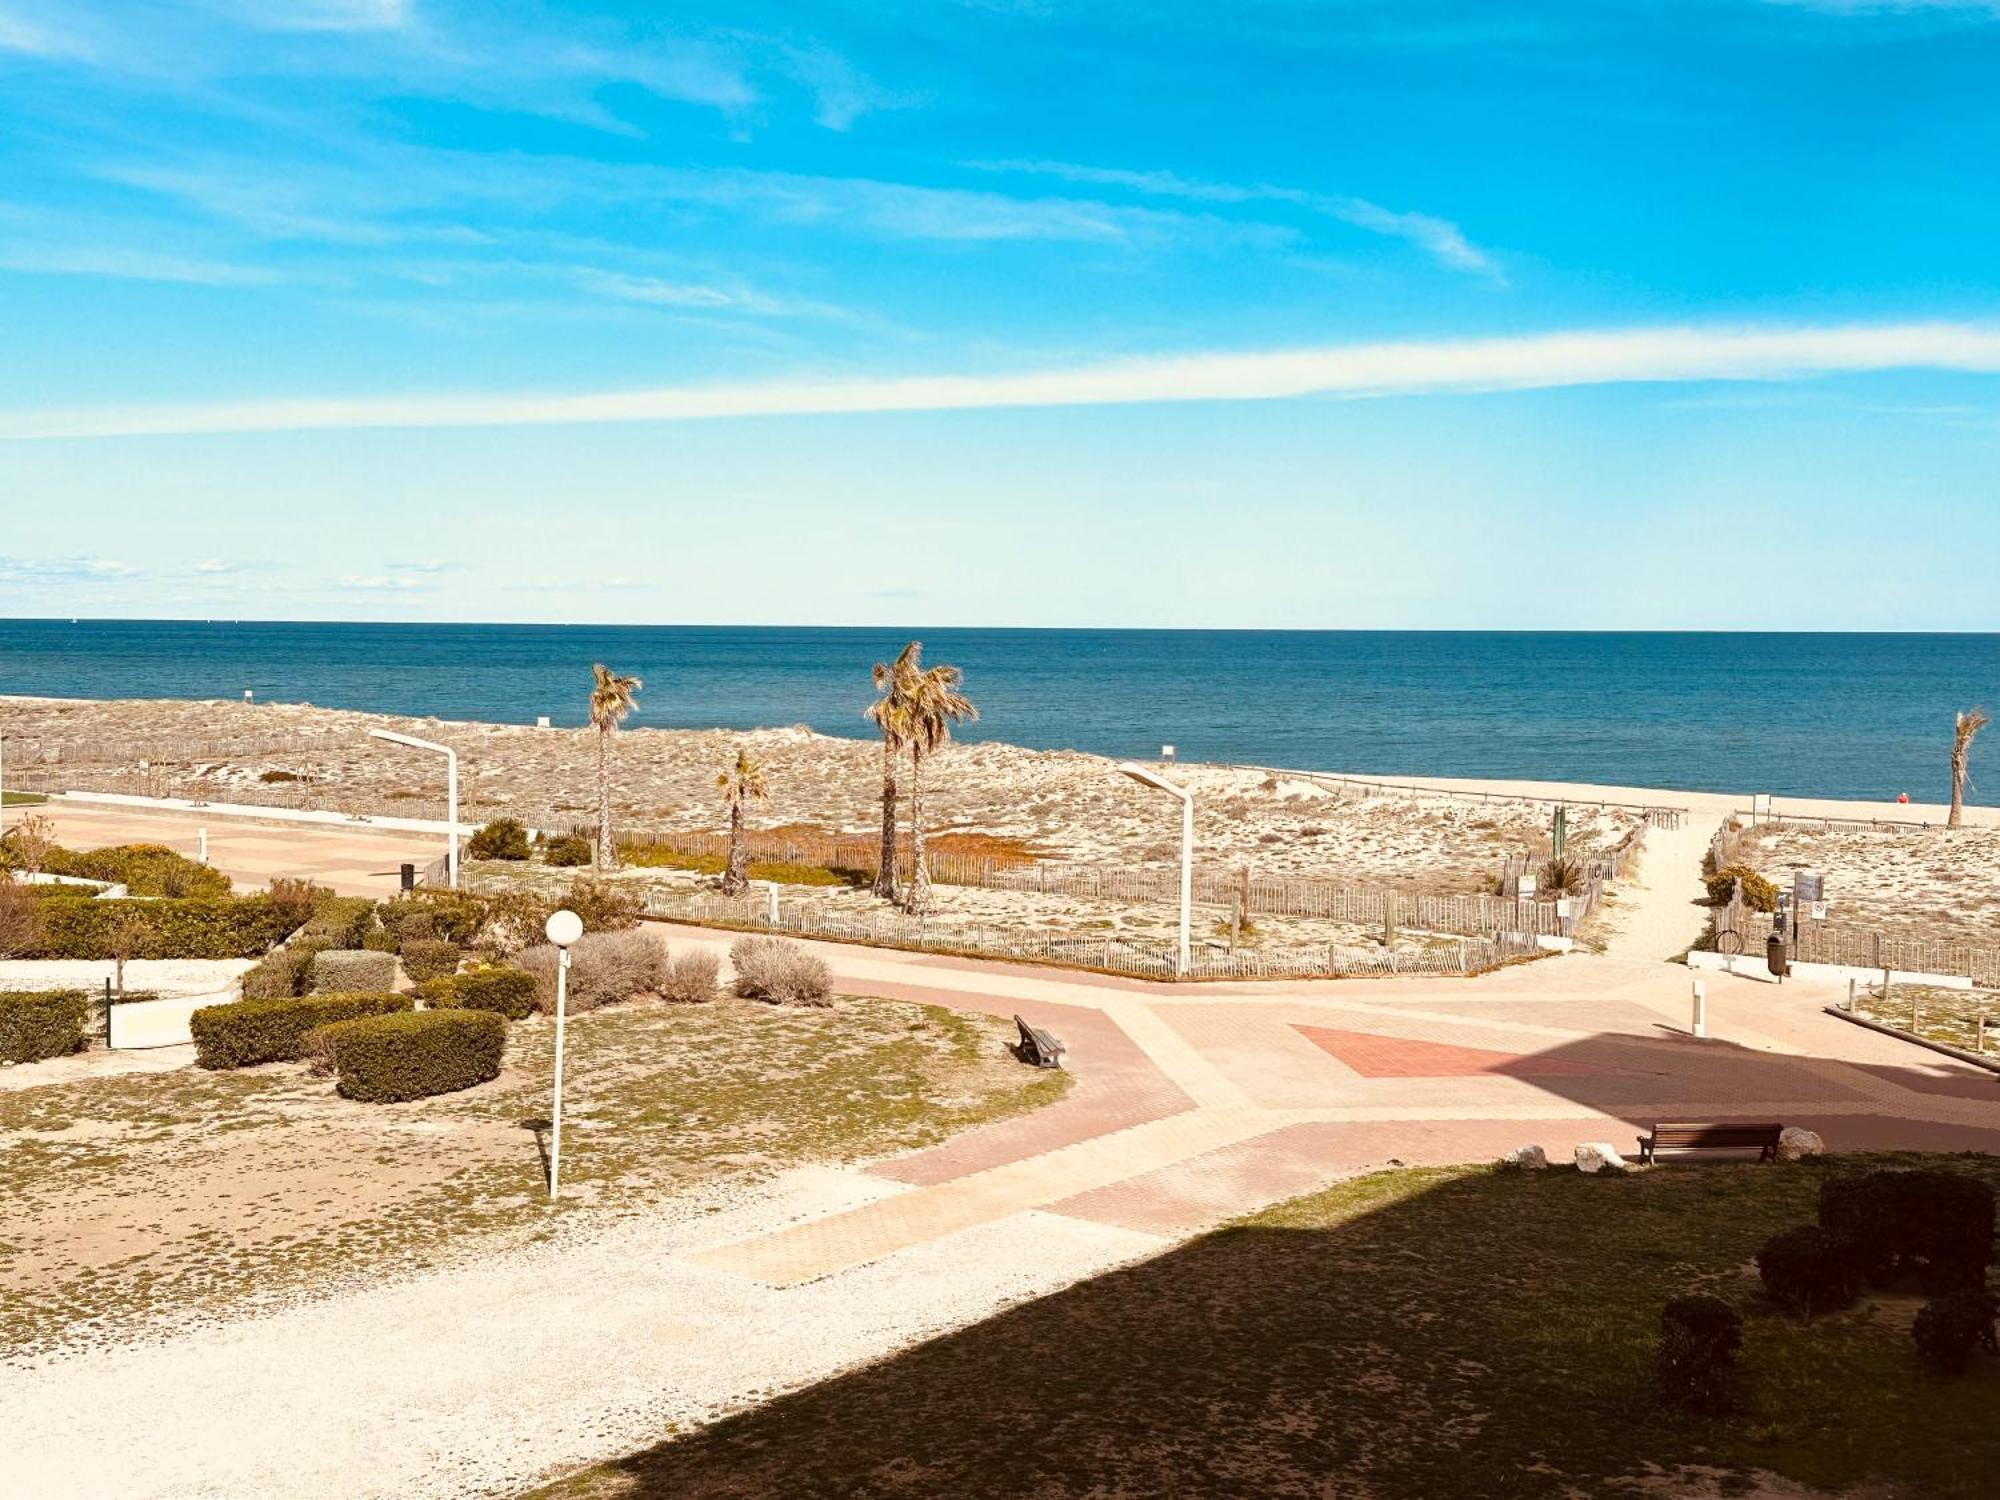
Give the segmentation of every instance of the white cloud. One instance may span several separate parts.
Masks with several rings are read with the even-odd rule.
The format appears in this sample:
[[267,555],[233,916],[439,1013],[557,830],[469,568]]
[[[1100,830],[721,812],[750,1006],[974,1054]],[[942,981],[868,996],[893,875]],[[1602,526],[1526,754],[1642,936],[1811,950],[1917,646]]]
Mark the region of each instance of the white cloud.
[[426,590],[434,586],[432,580],[399,575],[345,575],[339,579],[340,587],[346,590],[364,592],[410,592]]
[[23,585],[107,582],[139,576],[142,570],[132,565],[111,559],[75,556],[71,557],[39,559],[0,557],[0,581]]
[[[2000,374],[2000,325],[1920,323],[1810,327],[1657,327],[1573,331],[1480,339],[1386,342],[1245,353],[1212,352],[1120,360],[1009,374],[929,375],[707,385],[575,394],[483,394],[393,397],[309,397],[177,406],[95,407],[0,413],[0,440],[382,428],[438,428],[699,420],[732,417],[1281,399],[1311,396],[1364,397],[1519,390],[1614,383],[1762,380],[1914,367]],[[415,580],[349,580],[350,587],[409,587]]]
[[331,31],[374,31],[399,29],[411,23],[412,0],[239,0],[238,9],[250,23],[273,30]]
[[232,571],[232,565],[223,559],[211,558],[196,562],[193,571],[199,574],[210,575],[220,575]]
[[109,246],[80,247],[68,246],[39,247],[19,244],[0,248],[0,270],[33,274],[85,276],[189,285],[230,286],[267,285],[284,279],[275,272],[257,267]]
[[1377,234],[1404,241],[1447,267],[1504,281],[1504,274],[1490,253],[1472,244],[1457,223],[1428,213],[1392,210],[1359,197],[1325,194],[1269,184],[1241,185],[1190,179],[1171,172],[1102,168],[1045,160],[1006,160],[967,163],[978,169],[1046,176],[1086,185],[1121,187],[1142,194],[1201,202],[1237,204],[1274,203],[1298,206]]
[[13,52],[50,61],[87,60],[94,54],[94,48],[81,37],[20,13],[17,8],[0,6],[0,52]]

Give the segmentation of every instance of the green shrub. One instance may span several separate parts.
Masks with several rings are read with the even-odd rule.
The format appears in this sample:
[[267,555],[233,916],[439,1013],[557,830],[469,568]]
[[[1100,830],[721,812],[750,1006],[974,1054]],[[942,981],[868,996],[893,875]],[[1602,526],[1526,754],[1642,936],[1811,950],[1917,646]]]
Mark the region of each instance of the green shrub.
[[1742,1341],[1742,1319],[1731,1305],[1712,1295],[1698,1294],[1671,1299],[1663,1308],[1655,1368],[1658,1391],[1665,1402],[1687,1410],[1708,1413],[1724,1412],[1732,1405],[1731,1366]]
[[395,955],[366,950],[344,950],[334,949],[316,953],[312,959],[308,987],[311,993],[374,993],[392,991],[397,975],[397,961]]
[[530,855],[530,844],[526,829],[519,821],[512,818],[502,818],[491,821],[476,831],[468,841],[465,851],[466,857],[476,860],[526,861]]
[[456,892],[426,891],[381,904],[378,913],[382,926],[394,936],[398,944],[412,940],[441,939],[469,948],[476,942],[487,919],[487,905],[480,897]]
[[118,929],[132,918],[142,930],[138,946],[128,957],[143,959],[212,959],[261,957],[291,932],[289,914],[260,894],[240,898],[62,901],[42,904],[44,935],[38,951],[28,956],[48,959],[103,960],[114,958],[113,940]]
[[338,1091],[345,1097],[366,1102],[391,1102],[421,1098],[468,1088],[498,1076],[504,1055],[507,1023],[501,1015],[478,1010],[452,1008],[418,1013],[369,1016],[325,1026],[314,1034],[313,1045],[324,1048],[338,1075]]
[[22,957],[39,950],[46,941],[46,928],[40,904],[34,893],[39,887],[20,885],[6,872],[0,872],[0,958]]
[[0,991],[0,1063],[27,1063],[84,1051],[89,1010],[89,997],[80,989],[25,992]]
[[1756,1262],[1764,1287],[1777,1302],[1810,1322],[1814,1315],[1853,1305],[1862,1282],[1855,1247],[1847,1237],[1812,1224],[1780,1233],[1767,1241],[1757,1253]]
[[1992,1189],[1976,1179],[1945,1170],[1882,1170],[1855,1177],[1834,1178],[1821,1184],[1817,1217],[1822,1227],[1846,1236],[1854,1246],[1858,1267],[1868,1280],[1881,1286],[1913,1274],[1932,1292],[1982,1284],[1994,1257],[1995,1199]]
[[1978,1288],[1961,1288],[1928,1301],[1918,1312],[1910,1330],[1921,1362],[1936,1373],[1954,1375],[1963,1373],[1974,1347],[1982,1347],[1989,1354],[2000,1353],[2000,1341],[1995,1335],[1996,1300],[1992,1295]]
[[319,1026],[352,1018],[411,1010],[411,998],[392,994],[335,993],[241,1001],[196,1009],[190,1020],[198,1065],[213,1069],[228,1069],[275,1061],[294,1060],[302,1056],[305,1036]]
[[455,973],[463,957],[463,952],[456,944],[439,940],[405,942],[401,955],[403,969],[411,980],[418,982],[444,977]]
[[541,843],[541,857],[545,864],[557,867],[576,867],[591,864],[594,855],[593,844],[584,835],[572,833],[550,837],[545,836]]
[[1743,901],[1751,910],[1768,913],[1776,911],[1778,891],[1772,882],[1754,870],[1740,864],[1728,866],[1704,877],[1709,900],[1716,905],[1726,905],[1734,894],[1740,892]]
[[434,1009],[456,1008],[488,1011],[512,1020],[521,1019],[535,1011],[536,977],[521,969],[502,966],[484,966],[446,977],[434,978],[420,985],[417,993]]
[[301,930],[300,937],[322,941],[326,947],[340,949],[360,948],[366,946],[366,939],[375,928],[376,901],[367,897],[343,897],[327,895],[315,903],[312,914]]
[[779,1003],[824,1006],[832,1004],[830,971],[824,961],[810,954],[797,943],[768,936],[752,936],[737,940],[729,951],[737,995]]
[[358,946],[369,951],[396,954],[399,950],[399,944],[395,933],[383,927],[373,927],[364,933]]
[[232,882],[225,874],[162,845],[144,843],[106,847],[82,852],[59,848],[51,849],[43,861],[44,873],[74,876],[125,885],[132,896],[178,898],[217,898],[229,896]]
[[277,998],[306,994],[309,988],[312,961],[317,954],[327,950],[328,944],[320,940],[297,937],[276,949],[243,975],[241,982],[243,999]]
[[637,925],[643,905],[638,895],[607,880],[576,879],[550,909],[565,908],[575,912],[582,920],[587,933],[600,934],[629,929]]

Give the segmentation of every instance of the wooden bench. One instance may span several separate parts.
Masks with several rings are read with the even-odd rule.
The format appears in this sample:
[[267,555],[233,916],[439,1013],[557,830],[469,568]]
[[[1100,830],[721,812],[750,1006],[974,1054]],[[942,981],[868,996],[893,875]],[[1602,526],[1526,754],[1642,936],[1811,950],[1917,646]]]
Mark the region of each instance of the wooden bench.
[[1639,1137],[1640,1162],[1652,1162],[1661,1149],[1682,1150],[1721,1149],[1739,1150],[1758,1149],[1760,1161],[1774,1161],[1783,1127],[1780,1123],[1713,1123],[1680,1122],[1654,1124],[1650,1135]]
[[1046,1029],[1031,1026],[1017,1014],[1013,1017],[1019,1030],[1020,1038],[1013,1050],[1021,1061],[1037,1067],[1054,1069],[1062,1066],[1061,1060],[1066,1050],[1064,1044]]

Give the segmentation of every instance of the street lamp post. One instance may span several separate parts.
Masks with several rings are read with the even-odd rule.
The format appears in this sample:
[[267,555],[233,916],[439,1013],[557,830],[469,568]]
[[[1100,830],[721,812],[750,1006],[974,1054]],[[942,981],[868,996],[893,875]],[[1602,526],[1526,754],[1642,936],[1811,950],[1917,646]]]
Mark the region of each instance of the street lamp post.
[[1118,766],[1121,773],[1141,784],[1177,797],[1181,801],[1182,823],[1179,905],[1179,923],[1176,974],[1183,977],[1189,972],[1191,960],[1191,877],[1194,821],[1192,792],[1138,763],[1126,762]]
[[458,762],[455,750],[446,745],[383,729],[369,730],[370,737],[413,748],[444,754],[447,764],[447,817],[448,829],[447,868],[449,887],[457,889],[459,881],[458,827]]
[[549,1198],[552,1205],[558,1198],[562,1134],[567,974],[571,963],[570,948],[583,934],[583,922],[577,914],[567,908],[552,913],[545,923],[545,935],[558,950],[552,1127],[549,1180]]

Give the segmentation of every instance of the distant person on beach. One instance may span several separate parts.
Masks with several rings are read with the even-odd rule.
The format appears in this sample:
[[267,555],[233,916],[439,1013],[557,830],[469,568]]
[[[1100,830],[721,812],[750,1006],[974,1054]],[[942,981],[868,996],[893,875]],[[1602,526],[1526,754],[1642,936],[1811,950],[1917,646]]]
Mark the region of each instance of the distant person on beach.
[[1897,801],[1900,804],[1907,804],[1911,801],[1907,791],[1899,794]]

